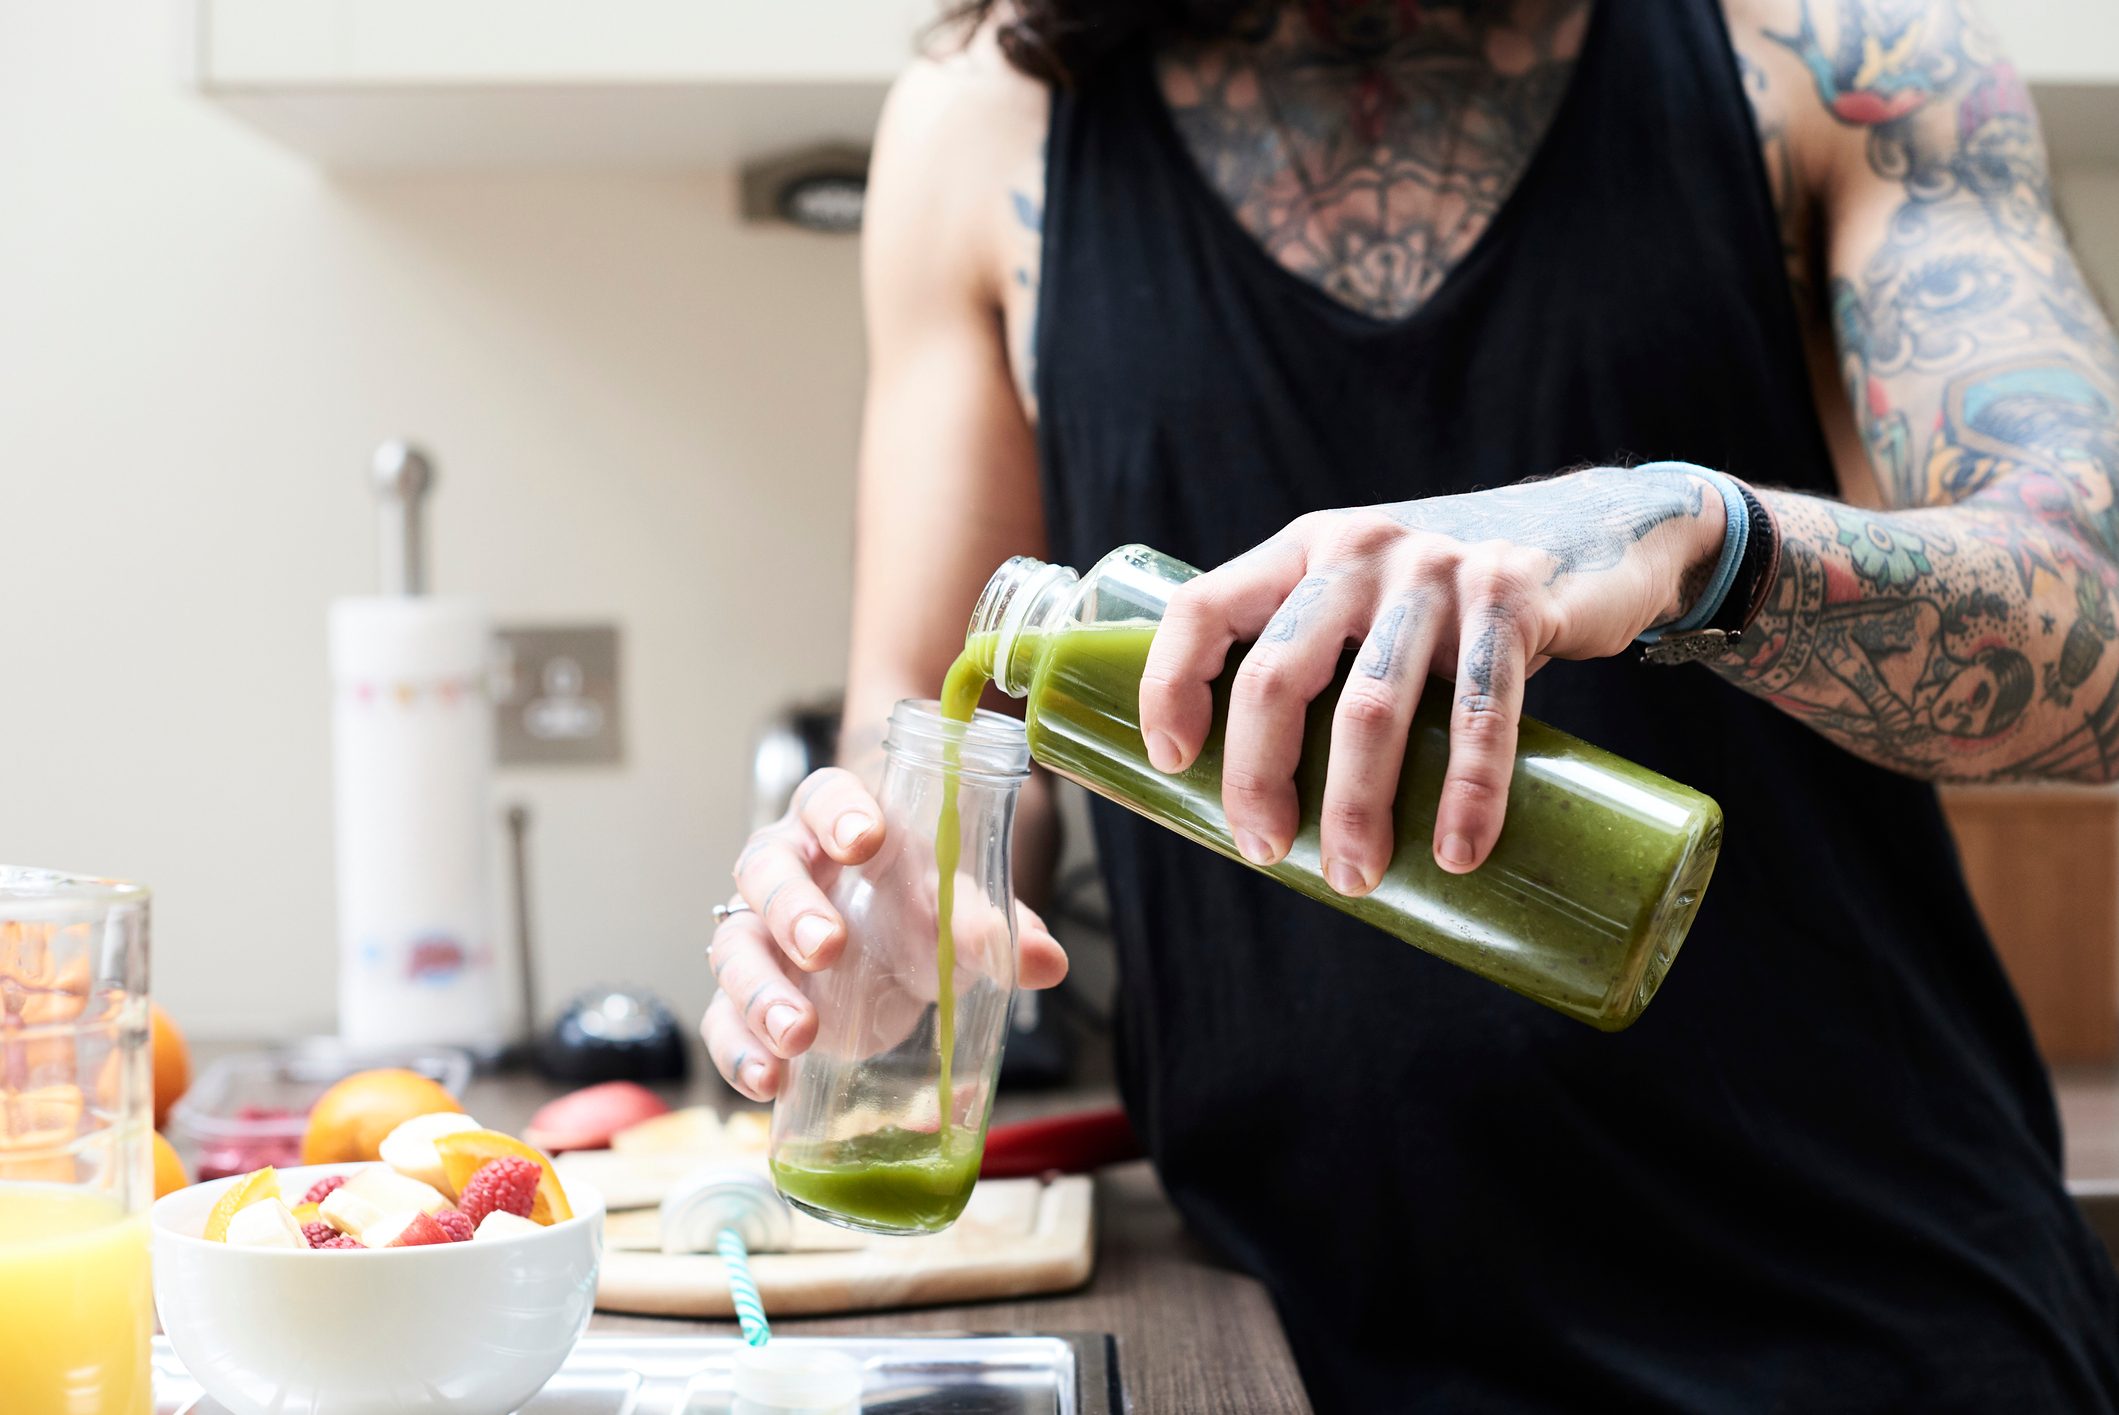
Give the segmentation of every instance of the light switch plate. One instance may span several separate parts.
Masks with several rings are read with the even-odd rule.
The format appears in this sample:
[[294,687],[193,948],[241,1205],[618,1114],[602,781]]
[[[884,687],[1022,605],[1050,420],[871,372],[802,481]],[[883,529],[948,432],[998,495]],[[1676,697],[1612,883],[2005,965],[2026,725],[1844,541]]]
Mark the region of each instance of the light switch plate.
[[500,627],[496,632],[496,747],[500,765],[617,765],[623,763],[619,676],[620,633],[616,625]]

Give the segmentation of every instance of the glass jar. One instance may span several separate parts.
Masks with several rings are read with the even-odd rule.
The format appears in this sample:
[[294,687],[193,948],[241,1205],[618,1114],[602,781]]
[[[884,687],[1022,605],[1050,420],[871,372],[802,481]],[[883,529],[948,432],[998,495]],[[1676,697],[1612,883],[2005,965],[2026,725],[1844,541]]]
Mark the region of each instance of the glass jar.
[[[1341,896],[1322,876],[1318,831],[1332,716],[1351,663],[1349,652],[1332,684],[1311,704],[1296,783],[1302,814],[1289,855],[1263,872],[1292,888],[1525,996],[1605,1030],[1624,1028],[1649,1004],[1679,949],[1710,877],[1722,838],[1721,809],[1705,795],[1525,716],[1521,724],[1504,828],[1488,860],[1469,875],[1446,873],[1432,859],[1431,842],[1447,758],[1451,690],[1430,682],[1414,715],[1395,804],[1395,854],[1378,888],[1364,897]],[[1215,717],[1204,749],[1189,769],[1165,775],[1148,762],[1139,724],[1139,686],[1149,648],[1173,590],[1199,572],[1148,547],[1133,545],[1111,552],[1086,574],[1019,556],[996,571],[973,612],[965,651],[1002,691],[1025,700],[1029,746],[1037,762],[1240,863],[1223,811],[1220,764],[1230,687],[1247,645],[1236,648],[1213,688]]]
[[153,1109],[147,978],[148,893],[136,885],[0,866],[0,1409],[11,1415],[146,1415],[152,1406],[150,1351],[153,1322],[146,1211],[153,1197],[151,1137]]
[[983,710],[966,722],[949,722],[934,701],[898,703],[885,736],[886,766],[878,794],[885,825],[884,847],[865,865],[840,870],[827,892],[848,927],[846,947],[835,966],[797,979],[820,1017],[815,1043],[790,1065],[773,1112],[770,1164],[778,1190],[796,1208],[844,1227],[908,1235],[944,1230],[962,1213],[977,1176],[1016,980],[1016,936],[1010,859],[1014,804],[1030,760],[1022,724]]

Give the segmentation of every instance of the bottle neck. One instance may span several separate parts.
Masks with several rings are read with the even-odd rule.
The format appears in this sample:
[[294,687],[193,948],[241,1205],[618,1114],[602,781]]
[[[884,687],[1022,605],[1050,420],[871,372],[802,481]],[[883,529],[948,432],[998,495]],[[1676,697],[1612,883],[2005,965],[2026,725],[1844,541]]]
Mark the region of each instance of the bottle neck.
[[990,646],[990,678],[1007,695],[1019,698],[1027,695],[1045,633],[1064,623],[1080,578],[1075,570],[1019,555],[1006,562],[993,574],[976,603],[967,630],[967,650]]

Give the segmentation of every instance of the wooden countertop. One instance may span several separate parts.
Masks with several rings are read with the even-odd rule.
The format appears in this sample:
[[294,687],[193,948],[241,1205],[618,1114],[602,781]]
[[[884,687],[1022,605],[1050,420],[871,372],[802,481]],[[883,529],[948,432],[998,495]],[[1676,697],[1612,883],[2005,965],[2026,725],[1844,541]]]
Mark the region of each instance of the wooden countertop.
[[[1222,1265],[1188,1236],[1145,1162],[1105,1170],[1097,1179],[1098,1256],[1095,1276],[1075,1294],[827,1319],[774,1321],[775,1330],[804,1335],[926,1332],[1105,1331],[1117,1337],[1122,1381],[1135,1411],[1182,1411],[1192,1415],[1299,1415],[1310,1410],[1275,1314],[1260,1284]],[[462,1098],[467,1109],[489,1124],[517,1132],[554,1087],[527,1075],[479,1077]],[[1111,1105],[1109,1092],[1091,1090],[1004,1098],[997,1107],[997,1122]],[[598,1314],[591,1331],[734,1334],[735,1324]],[[694,1082],[694,1100],[727,1108],[734,1097],[717,1083]]]

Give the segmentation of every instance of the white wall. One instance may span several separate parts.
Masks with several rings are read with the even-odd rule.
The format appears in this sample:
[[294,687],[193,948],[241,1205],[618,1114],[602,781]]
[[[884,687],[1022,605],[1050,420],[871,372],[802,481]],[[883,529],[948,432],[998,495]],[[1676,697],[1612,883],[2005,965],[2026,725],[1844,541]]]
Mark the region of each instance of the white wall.
[[[537,809],[535,897],[549,995],[603,978],[648,980],[692,1013],[704,1001],[703,920],[743,832],[748,733],[780,701],[837,682],[843,657],[850,478],[860,366],[853,243],[738,227],[728,176],[327,179],[191,99],[172,82],[167,35],[119,0],[25,0],[0,7],[0,720],[0,858],[131,876],[157,887],[157,991],[189,1029],[205,1035],[290,1034],[329,1027],[334,952],[322,621],[328,599],[373,583],[373,530],[361,470],[376,441],[404,430],[438,451],[444,477],[433,517],[440,586],[485,597],[504,620],[614,618],[625,628],[628,762],[622,772],[507,773],[503,793]],[[2101,287],[2119,293],[2119,171],[2070,175],[2063,200]]]
[[2056,173],[2056,200],[2090,280],[2104,300],[2106,308],[2119,318],[2119,167],[2095,167]]
[[443,477],[432,520],[439,587],[485,597],[504,621],[612,618],[624,626],[627,758],[623,771],[507,773],[504,794],[533,804],[541,947],[552,994],[602,978],[648,980],[693,1013],[705,999],[703,910],[722,896],[746,811],[747,735],[773,705],[841,677],[860,350],[854,244],[736,225],[729,176],[332,180],[289,158],[178,89],[161,25],[117,0],[29,0],[0,7],[0,747],[0,859],[133,876],[157,888],[157,990],[182,1025],[211,1036],[328,1029],[334,950],[323,618],[330,597],[372,587],[374,528],[362,469],[376,441],[405,430],[437,451]]

